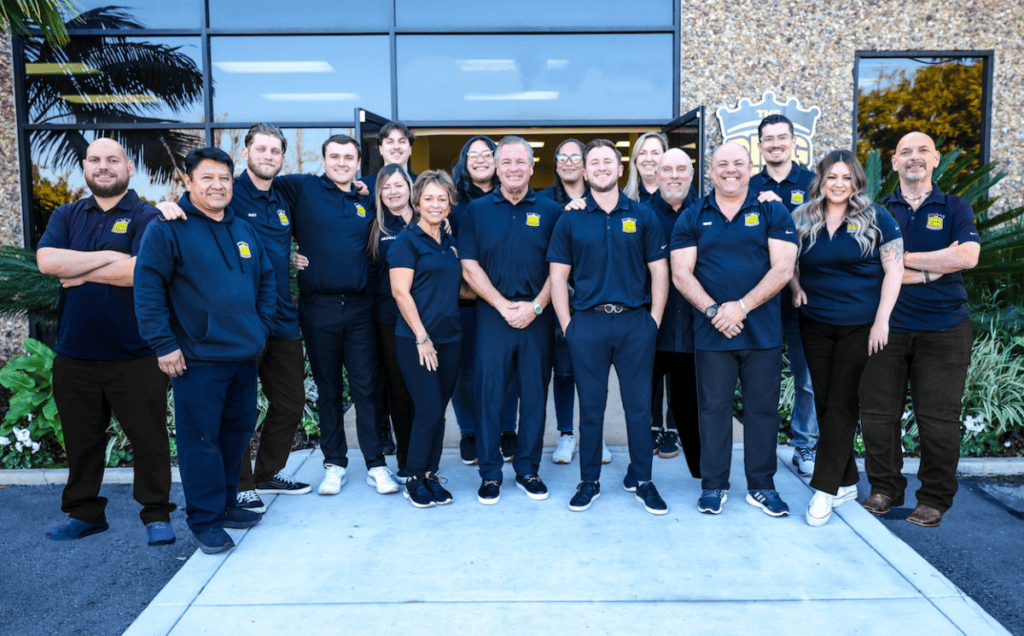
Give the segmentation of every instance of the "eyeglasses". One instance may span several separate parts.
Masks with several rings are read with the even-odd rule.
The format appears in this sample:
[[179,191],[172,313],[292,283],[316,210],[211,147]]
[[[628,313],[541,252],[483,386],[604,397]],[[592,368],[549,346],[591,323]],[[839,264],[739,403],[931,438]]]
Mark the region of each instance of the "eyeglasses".
[[575,164],[580,164],[583,159],[583,154],[564,155],[566,154],[556,154],[555,159],[557,164],[563,164],[567,162],[571,162]]
[[488,150],[480,152],[474,151],[469,151],[466,156],[468,160],[473,161],[479,158],[488,159],[493,158],[494,151]]

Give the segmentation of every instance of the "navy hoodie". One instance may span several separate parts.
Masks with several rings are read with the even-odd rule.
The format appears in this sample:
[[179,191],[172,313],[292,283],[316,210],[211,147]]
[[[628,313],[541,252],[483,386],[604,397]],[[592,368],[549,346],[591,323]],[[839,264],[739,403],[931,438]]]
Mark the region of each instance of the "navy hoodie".
[[184,221],[151,223],[145,234],[135,268],[135,306],[140,332],[160,357],[181,348],[186,364],[240,362],[258,359],[274,322],[277,300],[274,270],[260,238],[252,226],[235,216],[229,206],[220,222],[212,220],[192,205],[186,193],[178,202],[189,218]]

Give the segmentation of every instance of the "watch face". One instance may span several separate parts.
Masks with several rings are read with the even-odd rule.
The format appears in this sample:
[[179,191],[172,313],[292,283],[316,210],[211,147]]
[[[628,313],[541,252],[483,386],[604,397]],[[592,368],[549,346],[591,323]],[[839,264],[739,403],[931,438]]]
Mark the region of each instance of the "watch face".
[[718,305],[714,305],[707,308],[704,312],[707,318],[712,319],[716,316],[719,307]]

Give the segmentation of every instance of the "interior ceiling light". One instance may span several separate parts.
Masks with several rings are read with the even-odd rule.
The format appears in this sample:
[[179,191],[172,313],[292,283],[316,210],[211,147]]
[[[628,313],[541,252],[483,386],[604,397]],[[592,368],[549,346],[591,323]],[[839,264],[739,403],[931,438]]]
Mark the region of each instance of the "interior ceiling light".
[[106,95],[101,94],[99,95],[63,95],[61,98],[70,103],[79,104],[150,104],[163,103],[163,99],[147,94],[134,94],[120,95],[116,94]]
[[69,62],[67,63],[29,63],[25,64],[25,71],[26,75],[67,75],[90,74],[99,74],[101,71],[84,63],[76,62]]
[[334,72],[333,68],[327,61],[264,61],[248,62],[240,61],[238,62],[214,62],[214,66],[225,72],[236,73],[325,73]]
[[465,94],[463,98],[467,101],[528,101],[557,100],[559,96],[559,91],[529,91],[524,92],[501,94]]
[[270,93],[261,95],[264,99],[272,101],[354,101],[359,99],[359,95],[355,93]]
[[629,148],[630,146],[630,142],[628,141],[617,141],[615,144],[616,147],[621,148]]
[[529,141],[528,144],[533,148],[542,148],[545,146],[545,142],[541,141]]

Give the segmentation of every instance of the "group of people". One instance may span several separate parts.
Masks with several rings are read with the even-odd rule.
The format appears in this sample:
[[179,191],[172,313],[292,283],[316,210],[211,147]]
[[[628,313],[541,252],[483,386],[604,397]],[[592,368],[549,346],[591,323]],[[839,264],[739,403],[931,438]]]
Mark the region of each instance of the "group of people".
[[[768,165],[756,175],[746,148],[727,142],[714,152],[708,196],[695,192],[691,159],[656,132],[640,136],[632,149],[627,187],[621,191],[622,154],[610,140],[563,141],[555,151],[555,186],[537,193],[529,186],[535,163],[532,146],[520,137],[469,139],[451,173],[430,169],[416,176],[407,168],[415,135],[397,121],[384,126],[377,137],[385,167],[358,181],[362,149],[353,137],[333,134],[322,145],[323,175],[280,175],[287,140],[274,125],[256,124],[245,137],[245,169],[235,178],[232,159],[218,148],[198,148],[185,159],[184,196],[154,209],[127,187],[134,168],[119,143],[103,138],[90,144],[83,166],[92,197],[57,208],[38,247],[39,268],[63,283],[54,385],[71,468],[62,508],[70,517],[46,535],[52,540],[78,539],[107,529],[100,490],[106,425],[113,411],[135,448],[135,493],[151,546],[172,543],[169,450],[164,422],[167,376],[173,385],[177,447],[189,527],[204,552],[221,552],[234,546],[224,528],[249,528],[261,519],[261,494],[305,494],[313,489],[283,472],[303,409],[303,342],[317,386],[324,470],[320,495],[339,494],[348,470],[342,389],[347,379],[368,485],[385,495],[400,492],[419,509],[453,502],[439,473],[447,404],[452,400],[461,432],[462,462],[479,465],[479,503],[499,503],[505,462],[511,460],[517,488],[536,501],[549,497],[540,472],[548,388],[552,381],[559,440],[551,460],[569,464],[574,453],[573,402],[578,393],[580,481],[567,506],[583,512],[600,496],[601,465],[611,459],[602,437],[610,367],[618,373],[629,451],[623,486],[653,515],[669,511],[652,480],[652,457],[684,455],[690,475],[701,480],[700,513],[720,514],[729,492],[734,391],[742,386],[746,502],[775,517],[790,513],[774,486],[784,337],[799,390],[793,425],[796,469],[812,478],[807,523],[826,524],[833,508],[857,496],[853,440],[859,423],[864,437],[871,494],[861,505],[879,515],[903,503],[901,424],[908,386],[922,438],[921,486],[910,522],[938,526],[956,491],[960,404],[972,343],[961,271],[976,264],[980,246],[970,206],[930,181],[940,157],[930,137],[916,132],[902,138],[891,159],[901,185],[881,206],[868,199],[863,168],[849,150],[828,152],[811,172],[793,163],[793,123],[772,114],[758,127],[759,147]],[[247,454],[256,420],[257,376],[268,401],[254,468]],[[298,268],[298,303],[290,291],[289,264]],[[390,451],[396,454],[396,474],[384,462]],[[670,407],[662,419],[662,389]]]

